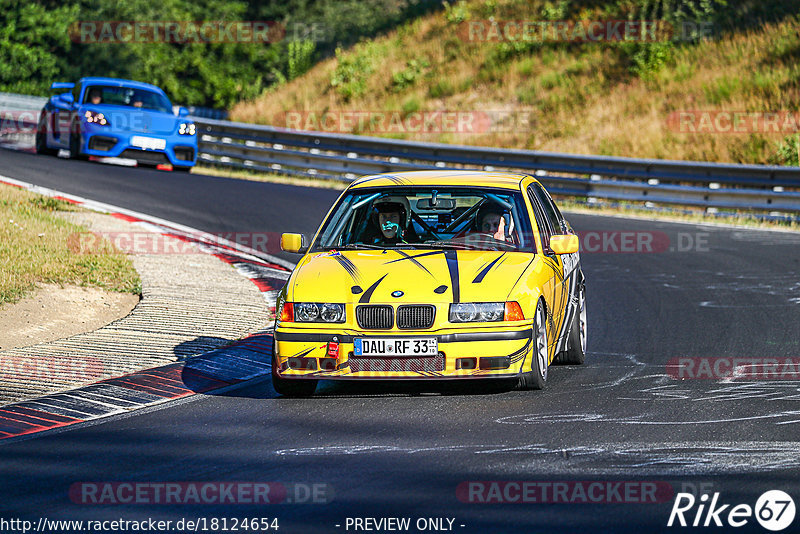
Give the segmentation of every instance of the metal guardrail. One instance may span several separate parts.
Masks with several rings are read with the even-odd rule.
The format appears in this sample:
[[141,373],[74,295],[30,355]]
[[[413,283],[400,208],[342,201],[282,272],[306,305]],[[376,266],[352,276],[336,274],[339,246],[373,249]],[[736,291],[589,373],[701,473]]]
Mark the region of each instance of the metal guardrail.
[[219,166],[345,181],[350,181],[363,174],[434,169],[471,169],[520,171],[534,173],[553,194],[586,198],[641,202],[647,206],[654,204],[672,204],[720,209],[752,210],[781,213],[800,213],[800,167],[725,164],[579,155],[407,141],[353,135],[291,130],[267,126],[195,118],[200,135],[199,146],[200,161]]
[[0,92],[0,110],[27,111],[40,111],[49,98]]
[[[553,194],[583,198],[638,202],[648,206],[659,204],[768,212],[776,215],[800,213],[800,167],[725,164],[580,155],[408,141],[354,135],[294,130],[218,120],[193,116],[199,131],[199,161],[219,166],[349,182],[363,174],[417,170],[471,169],[533,172]],[[0,92],[0,111],[39,113],[47,98]],[[35,129],[36,123],[26,120],[18,122],[18,126]],[[10,133],[11,138],[32,136],[32,131]],[[10,132],[0,132],[1,137],[8,137]]]

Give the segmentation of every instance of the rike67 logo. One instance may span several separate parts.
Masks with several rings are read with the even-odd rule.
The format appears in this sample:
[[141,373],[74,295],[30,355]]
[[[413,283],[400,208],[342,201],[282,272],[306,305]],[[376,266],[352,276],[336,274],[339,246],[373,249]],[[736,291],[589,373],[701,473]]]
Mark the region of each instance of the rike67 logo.
[[708,494],[704,494],[698,499],[690,493],[678,493],[674,503],[667,523],[668,527],[676,526],[685,527],[689,526],[698,527],[722,526],[737,528],[747,525],[754,517],[763,528],[772,531],[781,531],[792,525],[796,511],[795,504],[791,496],[781,490],[770,490],[760,495],[753,508],[748,504],[740,504],[734,505],[720,503],[720,492],[715,492],[710,499]]

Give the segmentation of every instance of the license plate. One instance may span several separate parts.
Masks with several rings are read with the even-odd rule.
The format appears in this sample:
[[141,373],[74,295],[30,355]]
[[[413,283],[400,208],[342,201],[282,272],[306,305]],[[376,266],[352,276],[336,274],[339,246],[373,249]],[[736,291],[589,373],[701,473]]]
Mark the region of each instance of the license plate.
[[161,150],[165,149],[166,145],[166,140],[164,139],[155,138],[139,136],[133,136],[130,141],[131,145],[141,148],[145,150],[151,149],[154,150]]
[[354,356],[382,356],[386,357],[425,356],[438,356],[438,342],[436,338],[354,338]]

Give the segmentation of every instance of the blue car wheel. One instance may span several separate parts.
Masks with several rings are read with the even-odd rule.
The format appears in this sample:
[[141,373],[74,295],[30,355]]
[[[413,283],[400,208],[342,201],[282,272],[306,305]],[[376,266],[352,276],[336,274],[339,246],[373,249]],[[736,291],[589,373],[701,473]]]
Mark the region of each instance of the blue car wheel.
[[47,147],[47,114],[44,108],[40,114],[39,121],[37,126],[35,142],[36,154],[53,155],[57,154],[57,150]]

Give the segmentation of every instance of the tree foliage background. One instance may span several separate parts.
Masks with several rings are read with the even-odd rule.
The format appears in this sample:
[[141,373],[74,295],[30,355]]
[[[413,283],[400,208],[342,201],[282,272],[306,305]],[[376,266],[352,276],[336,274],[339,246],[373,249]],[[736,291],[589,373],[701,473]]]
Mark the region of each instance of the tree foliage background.
[[[255,2],[231,0],[90,0],[0,0],[0,91],[40,95],[49,95],[52,81],[74,81],[83,76],[101,75],[146,81],[161,86],[178,104],[227,108],[237,101],[255,98],[271,85],[302,75],[319,58],[333,53],[337,46],[345,46],[371,36],[440,5],[437,0],[270,0]],[[275,21],[289,30],[284,38],[274,43],[80,43],[71,38],[70,29],[79,21]],[[313,27],[319,29],[314,35],[304,31]]]

